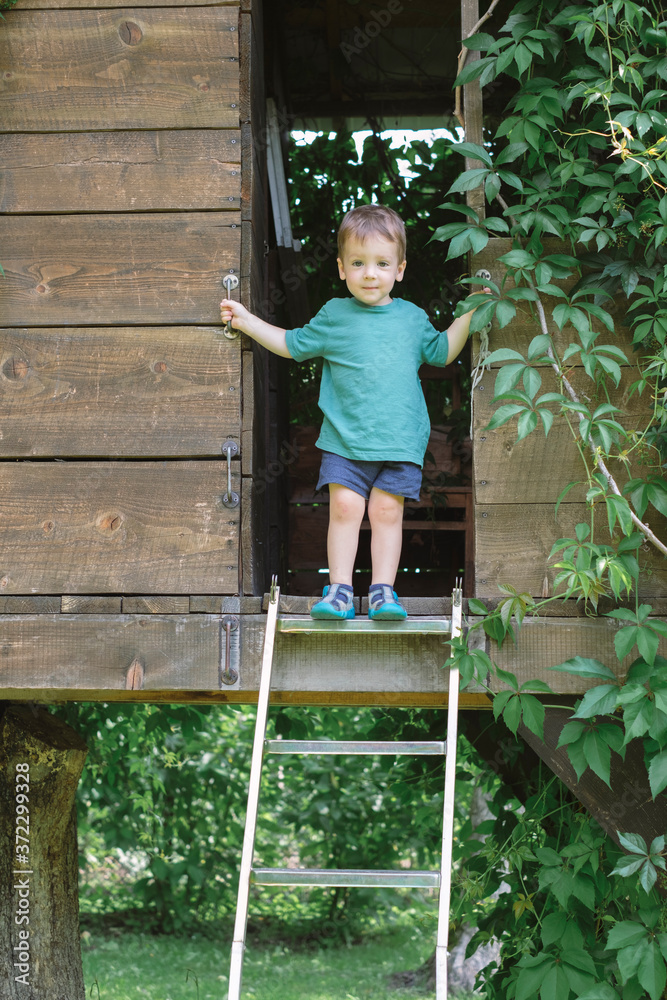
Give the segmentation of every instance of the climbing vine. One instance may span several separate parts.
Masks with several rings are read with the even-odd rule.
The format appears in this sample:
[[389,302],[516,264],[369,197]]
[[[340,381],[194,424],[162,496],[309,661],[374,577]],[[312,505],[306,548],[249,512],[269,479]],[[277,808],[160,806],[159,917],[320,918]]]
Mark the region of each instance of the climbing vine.
[[[481,57],[460,69],[457,87],[478,78],[482,87],[501,77],[515,90],[505,117],[485,146],[463,143],[456,150],[479,164],[458,176],[442,209],[450,215],[433,236],[448,244],[448,259],[481,252],[491,237],[506,237],[509,249],[499,259],[503,276],[496,282],[468,277],[468,283],[489,285],[491,294],[475,293],[473,327],[479,332],[491,321],[498,341],[520,311],[530,310],[540,326],[526,353],[503,345],[490,353],[485,363],[502,363],[496,378],[492,429],[516,420],[517,439],[550,431],[555,421],[565,421],[580,459],[589,515],[571,538],[558,539],[551,551],[557,600],[576,599],[596,614],[603,596],[617,605],[606,616],[618,623],[614,646],[619,663],[635,654],[626,676],[595,658],[577,656],[553,667],[594,683],[577,704],[559,736],[579,780],[589,769],[610,787],[611,763],[641,741],[648,795],[657,798],[667,790],[667,661],[658,651],[667,627],[637,595],[640,548],[650,545],[666,556],[667,547],[654,528],[656,514],[667,515],[667,178],[667,16],[660,3],[520,1],[494,33],[480,32],[463,43]],[[472,947],[493,932],[509,945],[499,965],[484,973],[487,997],[602,1000],[662,997],[667,981],[665,836],[656,836],[650,844],[632,830],[632,815],[622,809],[616,833],[622,852],[584,815],[550,833],[544,804],[529,803],[523,820],[509,829],[504,851],[473,859],[459,889],[464,896],[472,883],[488,908]],[[545,604],[507,585],[495,610],[476,599],[468,603],[474,618],[468,636],[452,642],[448,665],[459,665],[463,682],[504,689],[494,697],[494,715],[516,733],[520,723],[542,738],[548,687],[542,680],[522,685],[470,639],[481,629],[498,644],[515,639],[526,616],[540,614]],[[642,427],[627,426],[613,398],[624,370],[633,370],[630,392],[650,401],[650,417]],[[487,896],[504,878],[513,895],[512,912],[518,935],[493,919],[508,903],[489,904]],[[483,188],[487,211],[485,216],[461,202],[466,191]],[[632,351],[619,346],[617,302],[630,329]],[[575,390],[569,373],[576,363],[590,383]],[[543,392],[545,367],[556,375],[556,390]]]

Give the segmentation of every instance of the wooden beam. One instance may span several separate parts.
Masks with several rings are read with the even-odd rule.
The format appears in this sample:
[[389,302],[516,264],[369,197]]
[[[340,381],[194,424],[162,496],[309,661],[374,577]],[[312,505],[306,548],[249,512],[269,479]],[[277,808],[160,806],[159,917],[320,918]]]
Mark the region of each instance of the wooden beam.
[[5,133],[0,136],[0,159],[3,169],[0,209],[8,213],[89,212],[131,212],[177,210],[239,210],[241,195],[241,133],[239,129],[190,129],[163,131],[56,133],[35,135]]
[[[111,614],[0,615],[0,694],[6,699],[145,701],[250,703],[257,700],[266,615],[239,613],[240,637],[235,662],[240,674],[239,682],[229,688],[219,682],[221,649],[220,614]],[[442,669],[449,650],[439,635],[393,635],[385,631],[378,634],[314,634],[282,633],[277,636],[272,700],[277,704],[362,704],[442,706],[447,702],[448,673]],[[581,696],[593,683],[548,668],[578,653],[602,658],[613,667],[613,636],[617,623],[609,619],[552,620],[525,624],[516,648],[510,643],[492,654],[502,667],[514,671],[520,683],[537,678],[548,681],[556,695]],[[483,690],[474,687],[462,693],[462,707],[491,707]],[[128,672],[136,660],[141,665],[142,687],[126,690]]]
[[[0,463],[0,498],[3,514],[0,524],[0,591],[3,595],[51,593],[79,594],[130,593],[148,594],[237,593],[240,507],[227,509],[221,501],[226,487],[226,463],[195,461],[137,462],[38,462]],[[231,488],[240,493],[240,479],[235,466]]]
[[123,11],[103,10],[13,11],[0,32],[0,63],[3,67],[3,86],[0,92],[0,118],[4,132],[39,132],[158,128],[238,128],[239,79],[238,68],[238,10],[234,8],[166,8],[136,8]]
[[114,328],[0,329],[0,457],[71,457],[75,456],[174,457],[210,456],[220,459],[222,442],[231,437],[240,444],[242,402],[240,342],[225,339],[219,327],[128,327]]
[[[463,86],[463,102],[466,142],[483,145],[483,109],[482,94],[478,79]],[[471,34],[479,19],[479,0],[461,0],[461,40]],[[477,212],[480,219],[485,217],[485,200],[483,186],[476,189],[466,192],[466,204]],[[477,160],[465,157],[466,170],[476,169],[483,165]],[[472,62],[479,59],[479,52],[469,51],[467,55],[467,62]]]
[[239,269],[241,242],[240,214],[236,212],[177,213],[152,214],[50,215],[6,216],[3,220],[3,323],[8,326],[57,326],[95,324],[219,324],[223,273]]
[[[41,10],[54,9],[61,10],[87,8],[99,8],[112,9],[113,7],[127,9],[127,3],[122,0],[17,0],[15,10]],[[240,0],[142,0],[142,7],[202,7],[208,6],[238,8]]]
[[[561,503],[556,515],[553,503],[478,504],[476,505],[475,536],[476,597],[498,597],[498,584],[508,583],[537,597],[553,596],[554,579],[559,572],[548,558],[555,539],[574,537],[576,523],[590,523],[590,511],[585,503]],[[667,596],[667,563],[662,555],[651,546],[645,545],[639,550],[640,574],[637,594],[643,600]],[[651,526],[658,535],[667,537],[667,519],[656,512],[649,515]],[[605,530],[601,527],[601,539],[605,542]]]

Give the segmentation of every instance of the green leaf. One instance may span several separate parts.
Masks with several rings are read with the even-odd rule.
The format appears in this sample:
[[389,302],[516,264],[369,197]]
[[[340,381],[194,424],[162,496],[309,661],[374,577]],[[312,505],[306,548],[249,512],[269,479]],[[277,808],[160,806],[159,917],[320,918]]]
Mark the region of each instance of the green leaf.
[[503,712],[502,716],[505,723],[514,735],[516,735],[521,716],[521,705],[519,696],[514,695],[509,700]]
[[541,986],[547,971],[555,966],[555,961],[553,957],[545,953],[541,953],[529,959],[522,959],[523,968],[519,974],[516,987],[515,1000],[527,1000],[537,994]]
[[639,854],[646,856],[648,853],[648,848],[645,840],[641,835],[632,833],[623,833],[617,830],[617,835],[620,843],[624,848],[632,853]]
[[597,678],[616,682],[617,678],[611,669],[599,661],[578,655],[566,661],[548,669],[556,670],[573,674],[577,676],[589,678]]
[[613,712],[617,706],[619,689],[617,684],[605,684],[596,686],[587,691],[572,718],[588,718]]
[[649,994],[652,1000],[659,1000],[663,993],[667,980],[667,973],[664,959],[656,941],[651,939],[639,963],[637,971],[637,977],[640,983]]
[[562,966],[554,964],[545,974],[540,991],[540,1000],[568,1000],[570,989],[568,979]]
[[613,926],[608,935],[605,950],[616,949],[638,945],[640,941],[646,938],[646,928],[640,923],[633,921],[618,921]]
[[521,440],[528,436],[537,426],[538,415],[533,411],[525,410],[519,417],[517,426],[518,434],[517,440]]
[[652,795],[654,799],[667,787],[667,749],[663,751],[651,759],[648,769],[649,781]]
[[545,707],[537,698],[532,695],[521,694],[520,697],[523,724],[540,739],[544,740],[544,732],[543,732],[545,713]]
[[607,743],[594,729],[590,729],[585,735],[583,743],[583,752],[588,765],[593,770],[596,775],[610,787],[610,775],[611,753],[610,749]]

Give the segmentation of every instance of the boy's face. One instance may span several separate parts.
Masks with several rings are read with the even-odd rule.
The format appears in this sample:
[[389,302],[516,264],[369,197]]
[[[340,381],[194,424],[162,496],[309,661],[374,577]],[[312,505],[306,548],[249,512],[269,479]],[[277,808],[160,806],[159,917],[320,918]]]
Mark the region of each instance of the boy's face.
[[397,244],[377,236],[372,236],[363,242],[351,237],[345,243],[342,258],[338,258],[339,274],[341,279],[345,280],[349,291],[359,303],[369,306],[381,306],[390,304],[392,300],[390,294],[396,281],[402,280],[406,264],[405,260],[399,261]]

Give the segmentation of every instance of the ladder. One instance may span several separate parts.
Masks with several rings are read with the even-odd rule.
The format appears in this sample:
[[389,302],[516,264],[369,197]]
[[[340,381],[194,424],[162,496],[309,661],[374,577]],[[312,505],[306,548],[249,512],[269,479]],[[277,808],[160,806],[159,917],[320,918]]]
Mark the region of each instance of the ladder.
[[[261,668],[257,715],[252,753],[247,808],[230,970],[228,1000],[240,1000],[242,972],[251,884],[270,885],[439,888],[438,924],[436,946],[436,1000],[447,1000],[447,956],[451,883],[452,842],[458,713],[459,671],[455,668],[450,671],[446,741],[415,742],[267,740],[266,736],[275,638],[277,632],[367,632],[390,631],[417,634],[436,632],[450,634],[452,639],[460,634],[462,617],[462,588],[458,579],[452,597],[452,620],[387,622],[356,620],[335,622],[307,619],[278,618],[280,592],[274,576],[271,586]],[[396,870],[386,871],[280,869],[253,868],[253,860],[263,758],[264,753],[332,754],[436,754],[445,756],[445,775],[441,863],[439,871]]]

